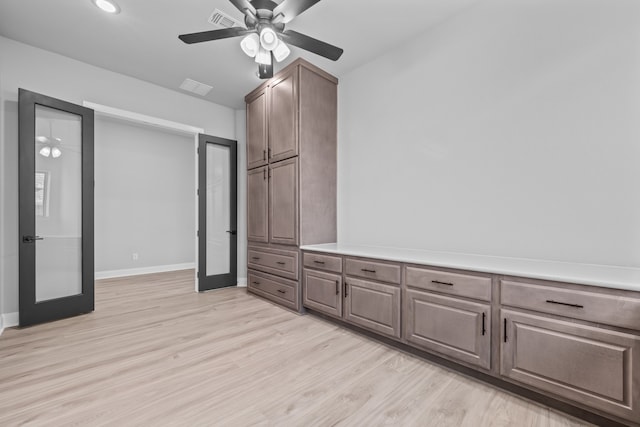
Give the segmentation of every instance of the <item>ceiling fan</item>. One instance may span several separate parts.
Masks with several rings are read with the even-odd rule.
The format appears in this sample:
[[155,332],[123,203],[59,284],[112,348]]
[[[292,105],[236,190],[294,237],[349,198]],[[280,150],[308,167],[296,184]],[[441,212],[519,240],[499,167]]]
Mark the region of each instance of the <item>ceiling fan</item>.
[[280,62],[289,55],[290,50],[285,42],[329,59],[335,61],[342,55],[343,49],[337,47],[292,30],[285,30],[285,25],[298,15],[302,13],[321,0],[284,0],[278,4],[271,0],[229,0],[233,5],[245,15],[245,22],[246,28],[236,27],[180,35],[179,39],[188,44],[203,42],[234,37],[245,36],[241,42],[241,48],[248,56],[253,57],[258,64],[258,73],[260,78],[264,79],[273,77],[273,60]]

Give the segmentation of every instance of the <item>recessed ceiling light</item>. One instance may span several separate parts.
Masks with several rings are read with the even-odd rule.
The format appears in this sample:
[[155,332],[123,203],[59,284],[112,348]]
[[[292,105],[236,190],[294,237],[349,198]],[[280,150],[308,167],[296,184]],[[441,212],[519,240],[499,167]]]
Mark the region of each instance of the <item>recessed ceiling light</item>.
[[120,13],[120,7],[112,0],[91,0],[94,5],[96,6],[107,13],[116,14]]

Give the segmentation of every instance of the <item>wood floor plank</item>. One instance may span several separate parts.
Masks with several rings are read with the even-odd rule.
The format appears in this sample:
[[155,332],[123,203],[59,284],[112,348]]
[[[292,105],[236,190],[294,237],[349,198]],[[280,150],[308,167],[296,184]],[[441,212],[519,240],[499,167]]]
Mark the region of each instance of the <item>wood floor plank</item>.
[[29,425],[80,425],[84,426],[163,425],[305,425],[400,425],[503,426],[518,425],[541,426],[580,426],[584,423],[449,371],[312,316],[300,316],[247,293],[242,289],[232,288],[203,293],[193,293],[193,270],[96,281],[96,312],[28,328],[6,330],[0,338],[0,426]]

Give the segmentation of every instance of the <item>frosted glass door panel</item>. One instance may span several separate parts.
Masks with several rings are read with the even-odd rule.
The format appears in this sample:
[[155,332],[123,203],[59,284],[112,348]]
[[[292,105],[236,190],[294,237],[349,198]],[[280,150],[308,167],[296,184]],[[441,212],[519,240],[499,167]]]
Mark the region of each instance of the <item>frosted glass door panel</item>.
[[214,144],[206,144],[207,169],[206,184],[206,210],[207,214],[206,223],[206,276],[222,274],[228,274],[230,270],[230,245],[231,233],[230,212],[229,207],[231,202],[230,179],[231,181],[230,147]]
[[82,116],[42,106],[36,104],[35,119],[35,227],[36,235],[43,240],[36,240],[35,275],[36,302],[40,302],[75,295],[82,294]]

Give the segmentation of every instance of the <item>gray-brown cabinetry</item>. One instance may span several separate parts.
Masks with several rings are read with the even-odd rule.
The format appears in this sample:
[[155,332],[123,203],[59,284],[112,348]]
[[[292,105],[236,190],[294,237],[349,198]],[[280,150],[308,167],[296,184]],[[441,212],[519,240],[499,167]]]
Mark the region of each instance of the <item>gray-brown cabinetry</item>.
[[266,88],[261,88],[246,99],[246,110],[247,126],[246,130],[247,158],[247,168],[251,169],[267,164],[268,145],[267,98],[267,92]]
[[[303,276],[303,305],[311,309],[339,318],[356,325],[387,336],[397,340],[401,340],[401,291],[400,287],[401,269],[399,264],[383,262],[367,259],[345,258],[305,252],[303,256],[304,271]],[[345,266],[343,275],[343,265],[343,261]]]
[[273,79],[269,86],[270,99],[269,138],[268,158],[270,162],[274,162],[292,157],[298,155],[297,109],[297,80],[298,70],[294,68]]
[[640,336],[536,315],[502,309],[501,316],[503,338],[501,346],[501,374],[516,381],[630,420],[640,421],[640,380],[637,375],[640,368]]
[[[405,279],[404,336],[408,344],[429,351],[434,351],[460,361],[486,369],[491,369],[491,336],[490,332],[491,318],[491,300],[492,282],[490,277],[486,276],[430,269],[419,266],[405,266]],[[466,299],[480,300],[471,301]]]
[[269,241],[273,243],[289,245],[298,245],[298,158],[293,158],[269,165],[269,214],[268,218],[269,226]]
[[268,217],[269,213],[268,202],[268,166],[247,171],[247,236],[249,241],[258,242],[268,242]]
[[344,319],[349,322],[396,339],[400,339],[401,327],[401,308],[400,299],[401,291],[399,286],[380,283],[348,277],[345,280],[345,298]]
[[425,350],[434,351],[451,358],[490,370],[491,342],[490,335],[491,315],[491,309],[490,305],[408,288],[405,294],[404,324],[406,341],[411,345]]
[[504,278],[500,281],[501,295],[500,325],[501,329],[500,374],[517,382],[626,419],[640,421],[640,335],[640,299],[637,294],[566,284],[561,284],[517,278]]
[[342,276],[337,274],[306,269],[305,268],[303,276],[303,302],[304,306],[308,307],[335,317],[342,317],[343,303],[343,283]]
[[325,252],[319,247],[303,252],[303,302],[304,306],[471,368],[493,377],[497,384],[515,384],[530,391],[522,393],[530,397],[532,391],[626,424],[640,424],[640,292],[462,270],[400,262],[396,256],[388,260],[358,256],[357,251],[346,249],[342,255],[333,248]]
[[[263,259],[275,259],[264,255],[283,250],[298,251],[298,245],[333,242],[336,238],[336,160],[337,126],[337,79],[305,61],[298,59],[245,97],[247,108],[247,235],[250,251],[261,250]],[[297,264],[295,273],[252,261],[250,253],[248,266],[250,275],[256,270],[295,280],[296,298],[299,298]],[[281,296],[258,290],[249,280],[248,289],[265,297]],[[301,309],[300,300],[296,299],[294,309]]]

